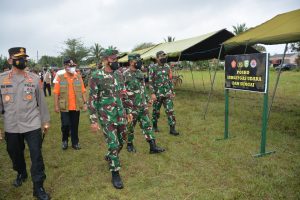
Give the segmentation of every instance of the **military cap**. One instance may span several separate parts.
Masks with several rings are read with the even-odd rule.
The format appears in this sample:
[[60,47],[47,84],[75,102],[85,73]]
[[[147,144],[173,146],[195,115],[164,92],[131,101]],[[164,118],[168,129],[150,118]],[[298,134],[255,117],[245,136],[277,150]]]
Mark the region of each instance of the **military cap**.
[[14,48],[10,48],[8,51],[10,56],[20,57],[23,56],[29,57],[26,53],[26,48],[22,47],[12,47]]
[[111,48],[107,48],[109,49],[104,49],[102,53],[101,54],[102,59],[103,58],[111,56],[116,55],[118,54],[118,50],[113,49]]
[[158,51],[156,54],[157,59],[160,55],[165,55],[167,54],[163,51]]
[[137,54],[133,53],[134,54],[128,54],[128,58],[129,62],[131,60],[141,60],[140,55],[141,54]]

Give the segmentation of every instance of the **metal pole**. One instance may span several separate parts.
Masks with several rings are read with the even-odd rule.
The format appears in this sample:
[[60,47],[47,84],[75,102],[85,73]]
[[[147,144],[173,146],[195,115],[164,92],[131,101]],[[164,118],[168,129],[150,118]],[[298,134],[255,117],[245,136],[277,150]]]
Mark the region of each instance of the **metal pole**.
[[[177,65],[180,62],[181,56],[182,55],[182,52],[179,54],[179,57],[177,61]],[[176,68],[174,70],[177,73],[177,75],[179,77],[179,72],[178,72],[179,70],[178,69],[176,70]],[[180,65],[182,64],[180,63]],[[176,70],[176,71],[175,70]]]
[[260,152],[261,154],[265,154],[266,152],[266,139],[267,125],[267,121],[268,115],[267,117],[268,103],[268,93],[265,93],[264,95],[263,112],[262,125],[261,142],[261,147]]
[[286,44],[283,56],[282,61],[280,65],[276,81],[273,92],[272,97],[272,98],[269,109],[268,113],[267,117],[268,115],[268,119],[269,121],[272,106],[274,101],[275,96],[277,89],[277,88],[279,81],[281,73],[282,68],[286,54],[288,45],[288,43],[286,43]]
[[244,54],[246,54],[247,49],[248,45],[248,42],[247,42],[245,47]]
[[203,88],[205,92],[205,87],[203,75],[203,72],[201,72],[202,78]]
[[192,77],[194,90],[195,90],[195,86],[193,74],[191,64],[189,62],[190,65],[190,69]]
[[220,61],[221,51],[222,53],[223,43],[220,48],[220,51],[219,52],[217,66],[215,68],[215,73],[214,71],[213,79],[211,85],[210,93],[209,94],[208,99],[204,113],[203,119],[207,118],[206,117],[207,112],[211,97],[212,93],[215,80],[217,69],[218,66]]
[[229,125],[229,90],[227,89],[225,89],[225,126],[224,135],[224,139],[228,139],[229,137],[229,131],[228,133]]
[[[269,73],[267,73],[266,80],[267,81],[266,86],[266,91],[264,94],[263,110],[262,119],[262,123],[261,138],[261,142],[260,153],[254,156],[255,157],[260,157],[271,154],[271,153],[275,153],[275,151],[272,151],[266,152],[266,145],[267,133],[268,115],[268,99],[269,81]],[[268,64],[269,64],[268,58],[267,56],[266,65],[266,70],[269,70]]]
[[210,83],[212,86],[212,82],[211,71],[211,66],[208,61],[209,69],[209,73],[210,79]]

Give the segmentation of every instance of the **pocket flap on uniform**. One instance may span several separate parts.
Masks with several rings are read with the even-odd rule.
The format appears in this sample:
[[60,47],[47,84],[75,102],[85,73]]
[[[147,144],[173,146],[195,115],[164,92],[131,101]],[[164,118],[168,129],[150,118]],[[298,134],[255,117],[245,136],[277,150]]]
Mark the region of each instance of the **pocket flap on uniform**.
[[59,101],[59,105],[60,109],[65,110],[66,110],[66,103],[65,99],[60,99]]
[[3,102],[7,103],[8,102],[12,102],[14,101],[14,97],[13,92],[14,94],[13,88],[8,88],[4,89],[1,89],[1,91]]
[[2,95],[7,94],[13,94],[14,93],[13,88],[4,88],[6,89],[1,89],[1,93]]

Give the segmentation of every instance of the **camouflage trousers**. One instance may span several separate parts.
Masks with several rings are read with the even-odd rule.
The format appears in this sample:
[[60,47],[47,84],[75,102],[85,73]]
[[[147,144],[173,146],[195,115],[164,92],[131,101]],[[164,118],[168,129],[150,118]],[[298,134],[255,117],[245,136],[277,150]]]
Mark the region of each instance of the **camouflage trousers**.
[[171,126],[175,126],[176,123],[174,109],[173,101],[171,98],[167,97],[158,97],[156,101],[153,104],[152,120],[153,124],[156,123],[156,125],[160,116],[160,109],[162,105],[164,106],[166,115],[167,115],[168,120],[168,124]]
[[108,123],[106,124],[101,124],[103,133],[104,134],[108,149],[108,152],[105,157],[105,160],[109,162],[109,167],[110,171],[118,171],[121,167],[119,158],[119,154],[122,148],[124,143],[126,140],[126,125],[119,125]]
[[148,141],[155,138],[152,127],[150,118],[149,117],[148,107],[142,107],[132,112],[133,117],[133,121],[128,126],[128,132],[127,130],[128,136],[128,143],[132,143],[134,139],[134,129],[138,121],[140,126],[140,127],[146,140]]

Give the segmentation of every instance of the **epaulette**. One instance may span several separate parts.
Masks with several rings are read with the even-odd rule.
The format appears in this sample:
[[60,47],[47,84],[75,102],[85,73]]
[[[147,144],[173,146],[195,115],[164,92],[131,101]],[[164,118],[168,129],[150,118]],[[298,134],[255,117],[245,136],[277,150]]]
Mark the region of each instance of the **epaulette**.
[[35,78],[39,79],[40,78],[39,75],[36,74],[32,72],[27,72],[29,76],[33,77],[31,78]]

